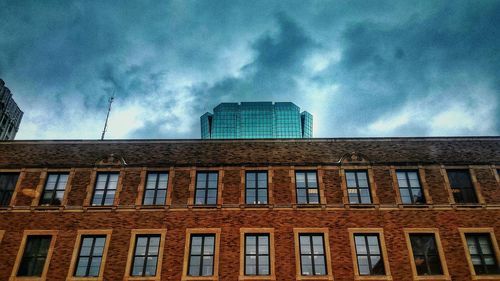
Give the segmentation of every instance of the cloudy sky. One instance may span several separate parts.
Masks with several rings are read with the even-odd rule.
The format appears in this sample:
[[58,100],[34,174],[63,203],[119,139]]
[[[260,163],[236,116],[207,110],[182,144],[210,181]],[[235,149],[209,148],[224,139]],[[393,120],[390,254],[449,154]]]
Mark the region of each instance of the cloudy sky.
[[314,137],[482,135],[500,135],[500,1],[268,1],[208,1],[102,1],[2,0],[0,4],[0,76],[12,91],[15,99],[25,113],[17,139],[99,138],[106,114],[107,100],[114,90],[116,98],[110,115],[108,138],[200,138],[199,116],[221,102],[254,101],[291,101],[314,114]]

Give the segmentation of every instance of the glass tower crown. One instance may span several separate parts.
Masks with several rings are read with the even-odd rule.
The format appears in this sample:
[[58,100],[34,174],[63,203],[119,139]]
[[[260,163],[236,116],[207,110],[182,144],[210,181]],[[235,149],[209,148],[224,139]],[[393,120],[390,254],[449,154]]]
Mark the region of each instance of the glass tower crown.
[[301,113],[300,108],[293,103],[289,102],[243,102],[241,103],[222,103],[215,107],[213,114],[208,112],[201,116],[201,135],[202,139],[243,139],[266,138],[312,138],[312,126],[313,118],[311,114],[305,111]]

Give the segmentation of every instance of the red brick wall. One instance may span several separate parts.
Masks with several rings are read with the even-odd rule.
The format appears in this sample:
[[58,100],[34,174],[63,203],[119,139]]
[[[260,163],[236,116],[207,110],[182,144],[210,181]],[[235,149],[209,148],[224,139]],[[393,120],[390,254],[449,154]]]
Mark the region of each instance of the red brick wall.
[[240,195],[240,185],[241,183],[240,170],[225,170],[223,179],[224,189],[222,194],[223,200],[223,204],[239,205]]
[[429,188],[429,193],[432,198],[434,204],[449,204],[449,196],[447,191],[445,188],[445,184],[443,176],[442,176],[439,168],[426,168],[425,173],[426,181]]
[[141,179],[141,169],[127,169],[124,176],[122,180],[122,190],[119,196],[120,196],[119,205],[135,205],[136,199],[138,195],[138,187],[140,183]]
[[91,177],[91,169],[77,169],[72,180],[71,189],[67,197],[67,204],[70,206],[82,206],[87,194],[87,188],[90,183]]
[[172,206],[184,206],[188,203],[189,193],[189,185],[191,180],[190,175],[190,171],[186,170],[176,170],[175,175],[173,180],[172,199]]
[[292,197],[290,184],[291,184],[290,170],[286,169],[275,169],[273,179],[273,190],[274,204],[284,206],[290,206],[293,202],[292,201]]
[[474,171],[476,175],[476,178],[480,186],[482,196],[484,197],[486,203],[498,203],[500,196],[500,187],[496,180],[492,170],[488,168],[475,168]]
[[34,198],[35,192],[40,180],[41,172],[26,172],[22,178],[21,183],[19,187],[19,191],[16,196],[16,201],[14,204],[18,206],[30,206]]
[[396,194],[393,188],[392,183],[393,183],[392,178],[389,167],[377,167],[373,169],[373,175],[377,188],[376,193],[380,204],[396,204],[396,200],[395,198]]
[[324,170],[323,182],[325,186],[325,192],[326,200],[327,204],[342,204],[343,193],[341,185],[341,178],[338,170]]
[[66,212],[0,213],[0,228],[7,231],[0,245],[0,280],[7,280],[12,270],[24,229],[54,229],[59,231],[55,246],[55,251],[49,266],[48,280],[65,280],[75,242],[77,229],[113,229],[105,272],[105,280],[118,280],[123,278],[130,240],[130,230],[136,228],[167,228],[166,240],[162,265],[162,280],[180,280],[184,256],[185,228],[221,227],[220,260],[220,280],[238,280],[239,268],[239,227],[275,227],[275,241],[277,280],[295,280],[295,261],[293,231],[294,227],[308,228],[329,227],[329,233],[333,273],[336,280],[353,280],[353,267],[347,229],[351,227],[383,227],[393,280],[411,280],[411,274],[403,227],[414,228],[438,228],[452,280],[470,280],[469,270],[466,263],[465,253],[457,227],[493,227],[498,236],[500,229],[496,218],[500,217],[500,210],[459,210],[427,211],[425,216],[418,210],[371,211],[361,210],[328,211],[306,210],[258,211],[220,210],[195,210],[175,211],[85,212]]

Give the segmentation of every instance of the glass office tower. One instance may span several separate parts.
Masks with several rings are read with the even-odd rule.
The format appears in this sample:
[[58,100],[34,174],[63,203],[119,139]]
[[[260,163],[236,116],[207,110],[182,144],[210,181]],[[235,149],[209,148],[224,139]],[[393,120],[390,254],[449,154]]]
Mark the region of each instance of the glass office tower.
[[299,107],[290,102],[244,102],[240,103],[222,103],[215,107],[213,114],[208,112],[201,116],[201,135],[202,139],[244,139],[267,138],[312,138],[312,115],[305,111],[301,113]]

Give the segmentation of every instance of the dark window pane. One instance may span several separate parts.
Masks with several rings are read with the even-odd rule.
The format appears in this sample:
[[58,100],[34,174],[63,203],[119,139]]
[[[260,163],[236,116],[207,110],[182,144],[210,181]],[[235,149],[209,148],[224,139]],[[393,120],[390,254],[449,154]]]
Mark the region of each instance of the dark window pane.
[[52,237],[50,236],[41,236],[34,235],[27,237],[25,248],[17,274],[17,276],[21,277],[38,276],[42,275],[50,244]]
[[454,198],[456,203],[477,203],[477,200],[470,176],[468,170],[447,170],[448,177]]
[[17,173],[0,173],[0,206],[7,206],[10,204],[11,198],[17,182],[19,174]]
[[245,275],[270,275],[269,262],[269,234],[245,234],[245,266],[244,264],[245,271]]
[[417,271],[417,275],[441,275],[443,274],[441,266],[441,263],[435,240],[434,234],[410,234],[410,240],[414,257],[415,264]]
[[491,237],[489,233],[475,233],[473,234],[466,234],[466,239],[469,252],[474,268],[476,274],[479,275],[500,274],[500,268],[498,264],[497,258],[493,249],[491,241]]
[[246,172],[246,184],[245,188],[246,194],[246,204],[267,204],[267,172],[257,172]]

